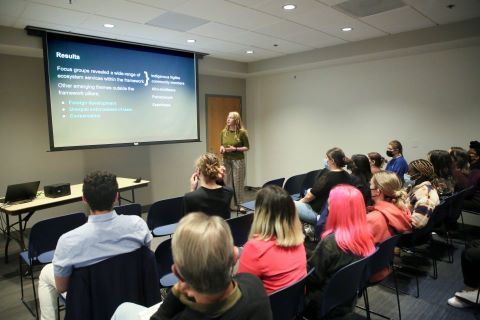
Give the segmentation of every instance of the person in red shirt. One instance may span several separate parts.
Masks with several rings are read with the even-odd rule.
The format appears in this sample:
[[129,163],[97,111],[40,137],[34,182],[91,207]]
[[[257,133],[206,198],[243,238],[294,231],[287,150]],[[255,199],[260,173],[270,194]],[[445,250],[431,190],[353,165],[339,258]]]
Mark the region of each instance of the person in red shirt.
[[254,274],[261,279],[268,294],[292,284],[306,275],[306,252],[304,246],[304,236],[299,218],[293,201],[288,193],[278,186],[266,186],[257,193],[254,217],[248,240],[243,249],[239,263],[238,273],[244,272]]

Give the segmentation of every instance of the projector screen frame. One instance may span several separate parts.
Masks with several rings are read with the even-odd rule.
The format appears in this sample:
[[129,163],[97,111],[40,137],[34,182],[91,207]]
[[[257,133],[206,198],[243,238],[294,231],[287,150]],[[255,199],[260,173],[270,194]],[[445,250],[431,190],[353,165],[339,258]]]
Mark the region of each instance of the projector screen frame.
[[[201,52],[189,51],[165,47],[127,41],[106,38],[87,35],[28,26],[25,29],[29,35],[39,36],[42,38],[45,74],[45,86],[47,101],[48,127],[49,133],[49,143],[50,151],[60,151],[73,150],[94,149],[120,147],[145,146],[150,145],[200,142],[200,112],[199,97],[198,74],[198,59],[202,59],[206,54]],[[166,52],[173,55],[193,55],[195,87],[196,121],[196,138],[190,139],[154,141],[133,142],[123,143],[101,144],[70,146],[55,146],[52,118],[52,108],[50,92],[50,86],[48,52],[48,48],[47,43],[49,34],[58,39],[62,39],[72,41],[76,40],[82,43],[108,45],[114,47],[120,48],[142,50],[161,53]]]

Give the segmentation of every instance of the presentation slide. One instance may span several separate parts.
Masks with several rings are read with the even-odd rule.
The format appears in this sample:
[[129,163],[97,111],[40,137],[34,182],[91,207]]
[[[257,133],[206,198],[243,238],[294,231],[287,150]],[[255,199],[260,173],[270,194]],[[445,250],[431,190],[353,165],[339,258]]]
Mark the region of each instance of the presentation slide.
[[73,149],[118,145],[137,145],[151,143],[198,141],[198,119],[196,58],[194,53],[184,52],[85,38],[80,38],[48,33],[44,39],[49,99],[50,149],[54,150]]

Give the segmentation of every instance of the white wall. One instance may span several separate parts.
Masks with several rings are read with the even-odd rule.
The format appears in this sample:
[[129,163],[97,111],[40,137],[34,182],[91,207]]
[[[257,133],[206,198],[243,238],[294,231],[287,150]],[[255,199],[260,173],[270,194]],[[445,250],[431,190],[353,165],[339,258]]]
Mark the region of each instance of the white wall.
[[384,154],[388,140],[397,139],[402,142],[407,160],[424,157],[430,149],[447,149],[452,145],[468,147],[468,142],[473,139],[480,140],[479,120],[480,116],[480,46],[475,45],[439,51],[406,55],[355,63],[257,77],[247,78],[247,117],[252,148],[248,156],[248,184],[260,185],[268,179],[301,173],[321,166],[326,150],[335,146],[341,147],[347,155],[377,151]]

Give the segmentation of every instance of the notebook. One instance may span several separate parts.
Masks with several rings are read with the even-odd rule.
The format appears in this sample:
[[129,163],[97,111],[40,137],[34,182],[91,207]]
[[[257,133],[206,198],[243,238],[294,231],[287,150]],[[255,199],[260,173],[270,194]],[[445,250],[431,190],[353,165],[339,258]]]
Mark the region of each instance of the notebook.
[[18,184],[11,185],[7,186],[6,194],[4,201],[6,203],[27,202],[32,200],[36,197],[37,193],[40,183],[40,181],[33,181],[35,182],[30,182]]

